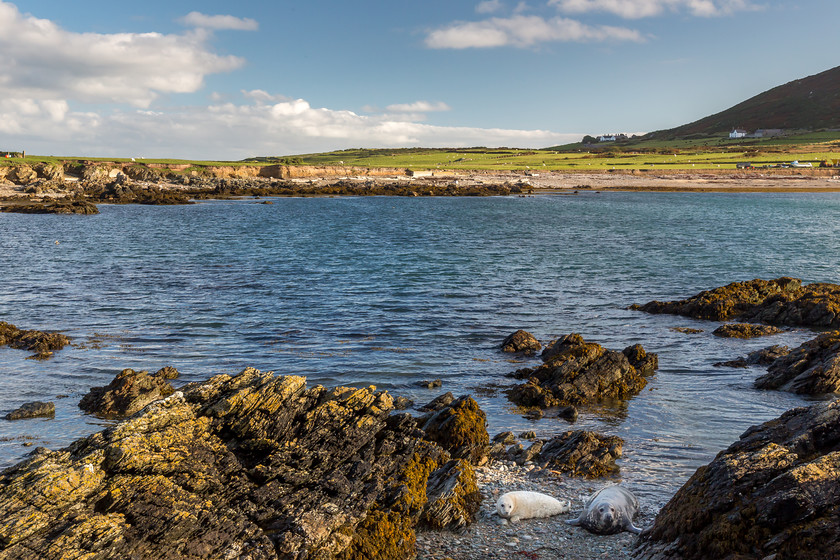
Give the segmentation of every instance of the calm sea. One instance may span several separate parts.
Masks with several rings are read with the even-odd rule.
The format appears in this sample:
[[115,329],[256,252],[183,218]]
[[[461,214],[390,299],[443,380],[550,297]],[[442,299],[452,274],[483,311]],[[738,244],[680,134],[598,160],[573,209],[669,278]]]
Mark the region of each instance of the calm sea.
[[[814,335],[801,329],[750,341],[713,338],[715,323],[628,311],[630,303],[683,297],[733,281],[793,275],[811,281],[840,282],[840,196],[833,194],[766,194],[584,193],[577,196],[482,198],[280,198],[267,205],[252,200],[218,201],[176,207],[102,206],[98,216],[24,216],[0,214],[0,319],[28,328],[63,331],[75,343],[47,361],[28,360],[29,352],[0,347],[0,409],[3,413],[31,400],[55,401],[56,418],[0,422],[0,467],[16,462],[37,445],[57,449],[108,424],[80,413],[76,403],[93,386],[105,385],[123,368],[155,370],[170,364],[182,372],[181,382],[199,381],[220,373],[235,374],[246,366],[307,377],[310,384],[376,386],[424,403],[443,392],[473,395],[488,414],[489,432],[533,430],[545,438],[574,427],[598,430],[625,438],[622,478],[642,496],[660,505],[701,465],[738,438],[743,430],[808,401],[789,393],[753,390],[752,383],[762,369],[721,369],[711,365],[771,344],[796,345]],[[512,360],[497,350],[504,336],[523,327],[544,341],[574,331],[613,350],[637,343],[660,355],[660,369],[643,392],[621,407],[584,410],[575,426],[556,418],[525,420],[508,404],[501,389],[516,382],[504,374],[537,362]],[[420,389],[416,382],[441,378],[442,389]],[[704,329],[694,336],[673,331],[675,326]]]

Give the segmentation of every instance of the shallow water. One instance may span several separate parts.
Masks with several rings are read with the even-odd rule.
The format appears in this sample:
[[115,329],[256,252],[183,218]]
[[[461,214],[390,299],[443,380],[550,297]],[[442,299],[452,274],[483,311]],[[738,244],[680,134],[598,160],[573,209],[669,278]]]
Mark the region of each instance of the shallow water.
[[[75,342],[46,361],[27,360],[29,352],[0,347],[0,412],[33,400],[54,400],[57,408],[55,420],[0,421],[0,467],[15,463],[33,448],[23,444],[59,448],[108,424],[79,412],[77,402],[92,386],[105,385],[123,368],[155,370],[170,364],[182,372],[181,382],[199,381],[219,373],[236,373],[246,366],[308,377],[310,385],[374,385],[425,403],[444,391],[473,394],[488,414],[489,432],[533,430],[545,438],[573,427],[559,418],[528,420],[516,414],[498,388],[516,383],[504,375],[535,360],[513,360],[496,350],[504,336],[521,327],[545,341],[573,331],[618,351],[635,342],[660,355],[660,368],[643,393],[619,407],[584,410],[575,426],[618,435],[625,439],[622,478],[642,496],[661,506],[693,472],[750,427],[809,401],[794,395],[751,388],[761,369],[719,369],[711,365],[775,343],[796,345],[814,335],[804,329],[750,341],[713,338],[715,323],[629,311],[628,305],[656,299],[676,299],[733,281],[793,275],[807,281],[837,282],[840,275],[840,196],[833,194],[584,193],[576,196],[481,198],[281,198],[266,206],[250,200],[209,202],[177,207],[103,206],[98,216],[31,216],[0,214],[0,319],[28,328],[63,331]],[[416,381],[442,378],[441,390],[419,389]],[[671,330],[675,327],[701,328],[703,333],[691,336]]]

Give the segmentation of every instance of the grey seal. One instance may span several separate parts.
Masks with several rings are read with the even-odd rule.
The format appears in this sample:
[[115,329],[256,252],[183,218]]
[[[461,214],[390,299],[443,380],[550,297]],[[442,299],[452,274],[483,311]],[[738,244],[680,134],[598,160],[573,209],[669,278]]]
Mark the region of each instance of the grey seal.
[[577,519],[567,520],[568,525],[581,526],[593,533],[605,535],[618,533],[624,530],[637,534],[641,534],[642,530],[634,525],[633,521],[639,510],[639,504],[637,499],[629,490],[617,485],[613,485],[603,488],[588,498],[581,513]]

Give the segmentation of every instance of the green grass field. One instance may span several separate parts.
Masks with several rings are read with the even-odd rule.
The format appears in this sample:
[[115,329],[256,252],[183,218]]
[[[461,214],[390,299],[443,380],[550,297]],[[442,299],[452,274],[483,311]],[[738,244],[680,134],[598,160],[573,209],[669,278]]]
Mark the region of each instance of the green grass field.
[[[672,141],[635,139],[625,143],[604,143],[593,146],[574,144],[539,150],[500,148],[433,149],[419,148],[379,149],[354,149],[323,153],[252,158],[240,161],[202,161],[167,159],[138,159],[136,164],[157,164],[167,166],[188,166],[192,169],[214,166],[271,165],[279,164],[378,167],[419,170],[500,171],[579,171],[676,169],[680,170],[735,169],[737,163],[748,162],[755,166],[771,166],[793,162],[810,163],[815,167],[826,160],[840,163],[840,132],[811,132],[776,138],[731,140],[727,137]],[[130,163],[131,158],[96,158],[27,156],[24,162],[107,162]],[[0,165],[20,164],[21,158],[0,158]]]

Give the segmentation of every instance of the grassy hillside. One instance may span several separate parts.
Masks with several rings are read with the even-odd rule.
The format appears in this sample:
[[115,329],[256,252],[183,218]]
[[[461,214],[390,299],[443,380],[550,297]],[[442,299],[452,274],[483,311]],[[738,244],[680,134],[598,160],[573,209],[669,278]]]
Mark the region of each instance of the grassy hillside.
[[749,131],[761,129],[812,130],[840,128],[840,66],[818,74],[790,82],[774,88],[718,113],[676,128],[655,132],[648,135],[650,139],[669,140],[702,136],[711,136],[724,134],[737,127]]

